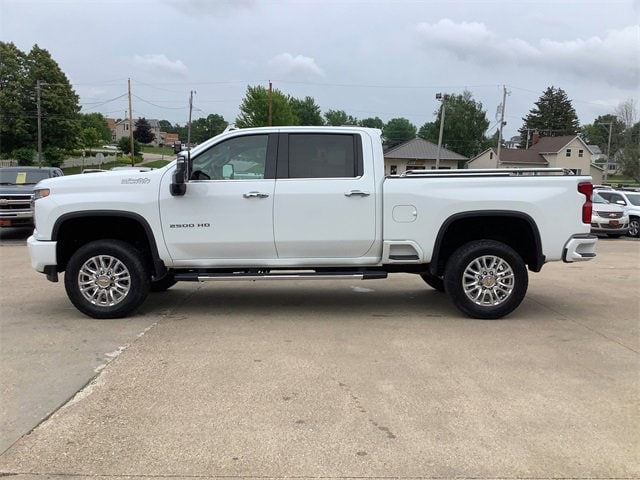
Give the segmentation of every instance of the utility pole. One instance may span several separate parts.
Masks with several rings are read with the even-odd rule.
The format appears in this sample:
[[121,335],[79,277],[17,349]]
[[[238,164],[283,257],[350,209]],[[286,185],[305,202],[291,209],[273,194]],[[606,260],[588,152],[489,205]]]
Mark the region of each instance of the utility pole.
[[193,98],[193,94],[196,93],[192,90],[191,92],[190,90],[189,107],[189,113],[188,126],[187,147],[187,151],[190,151],[191,146],[190,142],[191,138],[191,128],[192,120]]
[[436,158],[435,169],[438,170],[440,161],[442,141],[443,137],[443,132],[445,115],[446,107],[446,102],[449,96],[447,94],[443,95],[440,93],[436,93],[436,99],[442,101],[440,120],[439,137]]
[[606,184],[608,179],[608,175],[610,156],[611,141],[612,133],[613,122],[609,122],[609,131],[607,149],[607,154],[604,174],[603,177],[603,183]]
[[130,141],[130,145],[131,165],[133,166],[135,165],[134,154],[134,139],[133,132],[134,130],[132,118],[132,110],[131,87],[131,82],[129,77],[128,82],[128,93],[129,115],[129,121]]
[[37,80],[36,87],[37,114],[37,148],[38,162],[41,167],[42,165],[42,134],[41,119],[42,115],[41,108],[41,86],[49,84],[41,81],[42,80]]
[[501,159],[500,161],[502,137],[503,139],[503,128],[505,124],[504,119],[505,110],[506,102],[506,97],[508,93],[505,85],[503,85],[503,97],[501,107],[499,133],[498,144],[497,149],[496,168],[500,168]]
[[604,168],[603,179],[603,183],[606,184],[608,180],[608,173],[610,157],[611,142],[613,126],[613,121],[609,122],[593,122],[601,125],[608,125],[608,139],[606,157]]
[[273,110],[272,103],[272,83],[273,82],[269,81],[268,100],[268,126],[272,126],[272,108]]

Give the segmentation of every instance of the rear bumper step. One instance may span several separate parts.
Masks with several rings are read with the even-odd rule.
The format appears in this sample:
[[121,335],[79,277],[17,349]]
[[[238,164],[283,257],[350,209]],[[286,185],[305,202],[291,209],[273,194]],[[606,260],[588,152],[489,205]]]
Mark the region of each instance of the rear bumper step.
[[275,280],[357,280],[384,279],[388,277],[388,272],[384,271],[349,271],[327,272],[267,272],[263,273],[255,272],[235,272],[231,273],[199,272],[175,273],[174,278],[179,281],[196,281],[200,282],[213,281],[242,281]]

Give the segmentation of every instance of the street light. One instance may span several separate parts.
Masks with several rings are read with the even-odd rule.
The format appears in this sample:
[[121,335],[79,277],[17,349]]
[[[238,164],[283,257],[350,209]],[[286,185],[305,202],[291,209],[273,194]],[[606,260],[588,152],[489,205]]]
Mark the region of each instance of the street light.
[[444,119],[445,118],[446,102],[450,96],[447,94],[442,95],[441,93],[436,93],[435,99],[442,101],[442,105],[440,119],[440,124],[438,145],[436,158],[435,169],[438,170],[439,168],[441,149],[443,135]]

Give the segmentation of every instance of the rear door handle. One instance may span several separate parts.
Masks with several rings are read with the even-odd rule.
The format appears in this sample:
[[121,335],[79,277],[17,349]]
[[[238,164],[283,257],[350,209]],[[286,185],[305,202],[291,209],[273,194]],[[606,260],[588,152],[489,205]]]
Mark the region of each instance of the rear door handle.
[[250,191],[252,192],[244,193],[243,196],[245,198],[254,198],[252,197],[261,198],[265,198],[269,197],[269,194],[255,191]]
[[344,195],[348,197],[355,196],[369,196],[370,194],[370,192],[363,191],[359,190],[351,190],[353,191],[345,192]]

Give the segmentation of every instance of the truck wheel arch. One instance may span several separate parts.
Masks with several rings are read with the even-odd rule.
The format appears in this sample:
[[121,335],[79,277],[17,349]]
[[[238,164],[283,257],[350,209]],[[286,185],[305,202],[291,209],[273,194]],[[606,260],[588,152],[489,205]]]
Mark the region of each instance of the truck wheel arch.
[[464,244],[476,240],[495,240],[505,243],[515,250],[524,260],[530,270],[535,272],[539,272],[545,262],[545,258],[542,252],[542,244],[538,228],[533,218],[524,213],[504,210],[491,210],[456,213],[444,221],[438,233],[434,246],[432,260],[430,264],[430,271],[433,275],[442,276],[445,270],[447,261],[454,251]]
[[155,238],[151,227],[145,218],[138,214],[131,212],[107,210],[96,210],[69,213],[60,216],[53,227],[51,239],[57,242],[58,271],[64,271],[67,263],[73,252],[83,245],[89,242],[106,238],[120,240],[131,243],[146,254],[150,270],[154,278],[160,278],[166,274],[166,268],[164,262],[160,259]]

